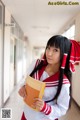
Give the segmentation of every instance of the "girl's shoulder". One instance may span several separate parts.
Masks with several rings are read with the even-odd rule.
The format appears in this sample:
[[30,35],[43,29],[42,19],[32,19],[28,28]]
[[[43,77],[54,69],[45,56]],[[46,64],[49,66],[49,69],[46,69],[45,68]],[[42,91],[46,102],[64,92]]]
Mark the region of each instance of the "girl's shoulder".
[[35,66],[35,67],[38,66],[42,61],[45,65],[46,64],[46,60],[44,59],[36,59]]

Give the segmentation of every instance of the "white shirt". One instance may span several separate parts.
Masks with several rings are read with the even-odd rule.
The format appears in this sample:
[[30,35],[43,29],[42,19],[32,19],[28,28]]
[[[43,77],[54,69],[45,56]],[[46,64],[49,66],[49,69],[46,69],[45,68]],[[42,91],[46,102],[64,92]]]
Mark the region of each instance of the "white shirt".
[[[55,119],[60,117],[66,114],[67,111],[69,106],[69,102],[70,98],[69,91],[70,84],[63,84],[62,87],[60,94],[57,100],[57,104],[56,105],[56,100],[53,101],[46,104],[52,105],[51,106],[52,109],[50,114],[49,115],[45,115],[44,113],[36,111],[31,108],[25,104],[24,107],[24,113],[27,120],[55,120]],[[44,93],[43,99],[44,101],[49,100],[51,100],[55,95],[57,90],[57,86],[53,87],[46,87]],[[36,61],[34,61],[30,66],[28,70],[28,75],[31,73],[34,68]],[[42,81],[48,77],[49,77],[48,73],[44,71],[40,79]]]

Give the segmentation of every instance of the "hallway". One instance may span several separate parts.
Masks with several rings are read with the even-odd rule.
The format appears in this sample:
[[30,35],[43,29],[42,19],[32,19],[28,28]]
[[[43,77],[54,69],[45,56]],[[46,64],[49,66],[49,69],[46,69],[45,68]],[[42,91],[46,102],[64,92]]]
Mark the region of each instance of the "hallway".
[[[34,61],[36,59],[40,59],[44,58],[44,55],[47,42],[52,36],[56,35],[60,35],[64,37],[67,37],[70,41],[74,40],[80,44],[80,0],[71,0],[73,1],[67,0],[62,1],[57,0],[53,0],[51,3],[49,0],[28,0],[12,0],[14,1],[8,0],[0,0],[0,120],[2,120],[1,117],[1,107],[2,109],[3,105],[6,110],[3,109],[3,116],[5,116],[5,120],[7,120],[6,116],[10,115],[9,113],[11,108],[12,117],[11,120],[20,120],[23,110],[24,104],[23,99],[19,96],[18,91],[23,80],[21,79],[26,78],[27,73],[27,69],[30,68],[29,66],[33,60]],[[72,74],[72,97],[75,101],[76,102],[72,101],[72,105],[70,110],[68,111],[66,115],[59,119],[60,120],[80,120],[80,93],[79,95],[80,87],[80,77],[79,79],[80,73],[80,63],[76,63],[78,62],[78,57],[80,62],[80,52],[78,52],[80,49],[76,50],[72,50],[76,53],[79,53],[79,56],[76,56],[78,54],[75,54],[74,62],[76,72]],[[67,57],[66,51],[64,51],[63,58],[64,58],[65,54]],[[50,75],[55,73],[55,68],[54,71],[52,71]],[[56,110],[55,110],[53,115],[55,116]],[[74,58],[72,54],[70,58]],[[70,48],[69,52],[70,54],[72,49],[71,50]],[[63,99],[64,98],[61,98],[61,104]],[[67,47],[69,46],[66,43]],[[62,61],[61,65],[64,62]],[[31,118],[34,120],[34,117]],[[76,57],[77,61],[75,61]],[[73,69],[73,65],[72,63],[72,67]],[[7,112],[7,108],[9,109]],[[71,59],[70,61],[67,62],[71,62]],[[64,100],[68,101],[67,99]],[[69,67],[71,67],[70,64]],[[62,110],[61,113],[62,115]]]
[[[21,115],[23,110],[23,105],[24,107],[22,99],[19,95],[18,92],[18,90],[20,86],[16,86],[18,87],[15,87],[15,89],[11,95],[9,99],[5,105],[4,108],[11,108],[12,110],[12,119],[10,120],[20,120]],[[76,105],[74,101],[72,101],[72,103],[71,108],[66,115],[59,119],[60,120],[80,120],[80,108]],[[1,117],[0,115],[0,120],[2,120]]]

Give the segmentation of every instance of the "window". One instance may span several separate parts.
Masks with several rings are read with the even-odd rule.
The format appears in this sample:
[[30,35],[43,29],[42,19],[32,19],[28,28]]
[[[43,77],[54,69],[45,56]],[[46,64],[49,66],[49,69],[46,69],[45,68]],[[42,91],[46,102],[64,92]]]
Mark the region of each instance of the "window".
[[23,41],[21,40],[16,39],[18,40],[16,40],[17,44],[17,56],[18,60],[21,60],[23,55]]
[[75,35],[75,24],[73,24],[69,29],[65,31],[62,35],[70,39],[74,39]]

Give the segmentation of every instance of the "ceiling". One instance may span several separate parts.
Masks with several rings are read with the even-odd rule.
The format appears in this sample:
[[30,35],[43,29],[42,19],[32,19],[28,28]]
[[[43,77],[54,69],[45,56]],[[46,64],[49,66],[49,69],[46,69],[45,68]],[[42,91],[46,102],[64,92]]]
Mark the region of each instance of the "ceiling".
[[[28,37],[30,41],[33,46],[45,46],[45,44],[49,38],[53,35],[58,34],[62,27],[73,17],[78,13],[79,13],[80,9],[80,5],[48,5],[49,0],[2,0],[4,4],[5,4],[8,9],[12,14],[15,19],[21,27],[24,32],[24,34]],[[60,0],[58,0],[52,0],[49,2],[56,2]],[[70,0],[62,0],[62,2],[69,2]],[[72,1],[79,2],[80,0],[71,0]]]

